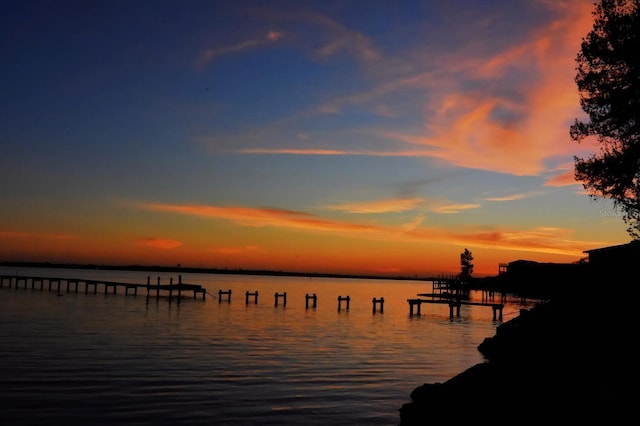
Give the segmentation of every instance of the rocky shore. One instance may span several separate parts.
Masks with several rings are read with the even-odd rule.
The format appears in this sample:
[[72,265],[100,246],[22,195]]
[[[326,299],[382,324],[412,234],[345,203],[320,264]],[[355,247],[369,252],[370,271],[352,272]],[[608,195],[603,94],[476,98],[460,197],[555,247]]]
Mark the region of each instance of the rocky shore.
[[582,297],[563,297],[520,312],[519,316],[498,326],[495,336],[487,338],[477,347],[486,360],[442,383],[428,383],[418,387],[410,394],[411,401],[400,407],[400,426],[427,425],[449,425],[485,421],[489,424],[542,424],[546,422],[560,422],[568,424],[592,424],[615,425],[637,422],[636,406],[638,402],[640,379],[637,343],[639,332],[637,326],[635,290],[630,293],[606,294],[589,293]]

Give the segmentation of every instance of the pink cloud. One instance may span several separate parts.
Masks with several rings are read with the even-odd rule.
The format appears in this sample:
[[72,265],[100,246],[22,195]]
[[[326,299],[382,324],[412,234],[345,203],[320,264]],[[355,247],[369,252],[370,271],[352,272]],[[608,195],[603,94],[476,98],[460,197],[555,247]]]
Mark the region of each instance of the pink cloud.
[[576,185],[582,185],[582,182],[576,180],[575,175],[573,170],[568,170],[566,172],[552,176],[545,181],[544,186],[560,187]]

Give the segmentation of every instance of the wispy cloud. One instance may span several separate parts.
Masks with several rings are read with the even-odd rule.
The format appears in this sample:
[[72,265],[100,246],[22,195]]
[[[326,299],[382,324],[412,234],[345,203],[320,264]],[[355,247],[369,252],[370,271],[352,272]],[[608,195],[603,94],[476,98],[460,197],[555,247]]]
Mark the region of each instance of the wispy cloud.
[[412,219],[412,220],[403,224],[402,227],[403,232],[409,232],[414,230],[418,228],[424,221],[426,217],[424,214],[420,214]]
[[[415,81],[416,87],[429,87],[431,100],[427,105],[428,114],[425,118],[425,131],[423,135],[388,131],[385,135],[406,143],[429,147],[431,156],[457,166],[518,175],[537,175],[545,170],[544,163],[545,158],[573,154],[579,147],[568,138],[568,123],[580,113],[576,89],[573,80],[574,60],[581,38],[587,31],[591,22],[591,5],[586,4],[564,9],[556,21],[534,32],[526,42],[508,48],[489,57],[480,57],[466,51],[445,55],[441,58],[448,73],[431,74],[428,82]],[[434,80],[442,89],[433,85]]]
[[502,196],[498,196],[488,197],[484,198],[485,201],[500,202],[514,201],[526,199],[540,194],[540,191],[533,191],[531,192],[523,193],[519,193]]
[[575,180],[575,174],[574,170],[567,170],[566,172],[552,176],[545,181],[544,186],[560,187],[567,186],[578,185],[582,185],[582,182]]
[[[138,208],[160,212],[174,213],[213,219],[229,220],[241,226],[261,227],[270,226],[309,231],[326,232],[383,240],[403,238],[409,241],[420,241],[439,244],[489,247],[497,249],[559,254],[571,256],[581,256],[585,247],[602,246],[608,243],[599,241],[577,241],[570,238],[572,230],[561,228],[538,227],[524,230],[502,228],[488,228],[476,227],[472,229],[451,231],[443,228],[421,227],[424,217],[420,215],[410,222],[398,228],[329,220],[324,219],[308,213],[272,208],[227,207],[199,205],[179,205],[146,203],[139,204]],[[470,205],[447,206],[451,213],[476,206]],[[443,206],[442,211],[446,213],[448,209]]]
[[433,208],[432,207],[432,211],[443,214],[455,214],[467,210],[479,208],[482,205],[474,203],[468,203],[466,204],[454,204],[440,205]]
[[242,41],[232,45],[209,49],[207,49],[201,52],[197,60],[197,66],[200,68],[204,67],[209,64],[212,60],[223,55],[239,52],[254,48],[263,45],[275,42],[282,38],[283,34],[282,32],[274,31],[270,31],[261,37]]
[[536,228],[521,230],[499,228],[486,230],[478,229],[465,232],[448,232],[437,229],[428,229],[420,228],[409,233],[419,239],[427,239],[445,244],[462,245],[470,247],[488,247],[501,250],[531,252],[579,257],[583,257],[585,248],[596,247],[605,243],[597,241],[583,241],[573,240],[569,238],[573,230],[562,228]]
[[[290,31],[295,34],[297,39],[313,58],[320,60],[324,60],[344,52],[362,61],[369,61],[379,59],[381,55],[380,51],[374,45],[371,39],[363,33],[353,30],[329,16],[310,10],[297,9],[293,10],[261,9],[256,8],[251,11],[263,19],[281,24],[288,23],[293,25]],[[304,25],[304,30],[296,31],[296,25]]]
[[[590,4],[572,4],[572,7],[558,8],[558,18],[545,27],[536,29],[526,41],[509,47],[490,56],[480,56],[462,46],[459,51],[441,53],[437,59],[441,67],[386,81],[364,92],[351,94],[328,100],[317,107],[318,113],[338,113],[346,105],[360,105],[371,104],[373,111],[382,98],[396,94],[401,90],[424,91],[427,102],[421,109],[426,111],[423,133],[404,133],[396,130],[384,129],[370,130],[379,137],[421,147],[423,149],[408,149],[400,146],[398,150],[326,149],[320,146],[306,149],[245,149],[240,152],[256,154],[334,155],[393,156],[421,156],[442,160],[456,166],[519,175],[538,175],[545,171],[545,159],[570,155],[589,147],[576,145],[568,137],[568,123],[581,113],[573,77],[574,59],[581,39],[592,23]],[[310,14],[306,18],[336,30],[341,26],[329,19]]]
[[244,154],[267,154],[290,155],[336,156],[362,156],[385,157],[428,157],[432,156],[430,151],[422,150],[388,151],[364,150],[321,149],[310,148],[308,149],[298,149],[288,148],[282,149],[276,148],[272,149],[268,148],[246,148],[235,151]]
[[155,211],[162,211],[196,216],[229,220],[241,225],[254,227],[273,226],[299,229],[344,232],[351,231],[367,232],[377,230],[375,226],[327,220],[308,213],[274,208],[223,207],[200,205],[144,204],[139,207]]
[[399,212],[415,209],[414,208],[424,201],[420,198],[401,198],[397,199],[391,199],[356,203],[352,202],[325,206],[326,209],[343,211],[351,213],[376,213]]

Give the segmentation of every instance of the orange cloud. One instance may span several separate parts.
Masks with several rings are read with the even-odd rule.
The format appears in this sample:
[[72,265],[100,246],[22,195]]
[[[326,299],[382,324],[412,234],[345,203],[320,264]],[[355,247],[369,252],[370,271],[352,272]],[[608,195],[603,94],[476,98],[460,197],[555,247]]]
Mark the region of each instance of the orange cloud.
[[[553,156],[571,155],[578,147],[568,138],[568,123],[580,113],[577,91],[573,80],[575,66],[574,61],[580,42],[592,23],[591,5],[586,3],[566,8],[559,19],[532,35],[532,39],[525,44],[516,46],[482,62],[478,59],[466,60],[457,57],[461,74],[454,77],[486,82],[478,90],[451,92],[443,96],[438,103],[431,106],[437,112],[435,121],[427,119],[428,136],[396,136],[407,142],[435,148],[433,156],[459,166],[519,175],[536,175],[545,170],[543,160]],[[518,75],[528,76],[526,85],[510,83],[509,79]]]
[[441,205],[433,208],[432,210],[435,212],[445,214],[452,214],[459,213],[462,211],[466,210],[479,208],[481,204],[470,203],[468,204],[455,204]]
[[147,237],[149,238],[144,238],[138,241],[140,244],[146,246],[166,250],[175,248],[180,246],[184,243],[178,241],[167,239],[162,239],[151,237]]
[[575,171],[571,170],[566,171],[566,172],[552,176],[545,181],[544,186],[562,187],[567,186],[578,185],[582,185],[582,182],[575,179]]
[[493,249],[534,252],[582,257],[585,248],[607,244],[599,241],[579,241],[568,239],[573,230],[560,228],[533,228],[528,230],[513,230],[505,229],[479,230],[468,232],[460,232],[452,233],[435,229],[425,229],[415,230],[410,233],[417,238],[447,244],[482,247],[489,247]]
[[[594,241],[578,241],[570,239],[571,230],[560,228],[535,228],[522,230],[514,229],[477,228],[471,231],[453,231],[445,229],[418,227],[424,217],[419,217],[412,223],[399,228],[376,226],[345,222],[325,220],[307,213],[280,209],[266,208],[224,207],[193,205],[141,204],[139,208],[155,211],[182,214],[214,219],[230,220],[240,225],[257,227],[272,226],[313,231],[338,233],[339,234],[384,240],[395,239],[405,239],[409,241],[435,243],[460,246],[478,246],[496,249],[524,251],[575,256],[581,256],[585,247],[604,246],[610,242]],[[453,211],[466,208],[474,208],[473,205],[448,206]]]
[[196,205],[145,204],[140,207],[150,210],[170,212],[203,217],[230,220],[242,225],[255,227],[274,226],[299,229],[342,232],[349,231],[369,232],[379,229],[370,225],[365,225],[321,219],[308,213],[282,209],[270,208],[224,207]]

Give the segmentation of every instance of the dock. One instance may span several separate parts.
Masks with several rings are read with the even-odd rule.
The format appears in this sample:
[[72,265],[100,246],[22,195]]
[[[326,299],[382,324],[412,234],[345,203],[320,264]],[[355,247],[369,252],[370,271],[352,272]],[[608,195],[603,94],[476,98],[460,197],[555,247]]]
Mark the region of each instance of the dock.
[[[423,299],[418,298],[414,299],[406,299],[409,304],[410,311],[409,315],[412,316],[414,315],[421,316],[421,304],[423,303],[448,304],[450,311],[450,318],[454,318],[454,309],[455,311],[455,316],[460,317],[460,309],[462,305],[466,305],[487,306],[492,308],[494,321],[502,321],[504,304],[500,303],[473,302],[469,301],[454,300],[450,299],[446,300],[430,299]],[[417,307],[416,311],[414,313],[414,307]]]
[[9,275],[0,275],[0,289],[6,285],[10,288],[14,286],[17,291],[19,288],[44,291],[45,287],[49,291],[56,291],[58,295],[63,295],[63,288],[68,293],[72,292],[77,293],[83,288],[85,294],[97,294],[100,286],[105,294],[117,294],[118,290],[123,290],[125,295],[137,296],[139,289],[146,290],[146,297],[160,297],[162,293],[168,292],[169,301],[175,298],[179,301],[183,297],[182,292],[192,292],[195,300],[199,294],[204,301],[207,292],[205,288],[199,285],[183,283],[180,275],[176,284],[171,277],[169,284],[161,284],[159,276],[155,284],[151,284],[151,280],[148,276],[145,284],[74,278]]
[[454,317],[455,310],[455,316],[460,317],[460,309],[462,305],[485,306],[492,308],[493,316],[493,320],[503,321],[503,313],[504,303],[493,303],[485,300],[478,302],[468,300],[470,292],[467,286],[460,280],[456,277],[440,277],[432,281],[432,293],[419,293],[417,298],[407,299],[409,306],[409,316],[421,316],[421,306],[423,303],[438,304],[446,304],[449,306],[450,318]]

